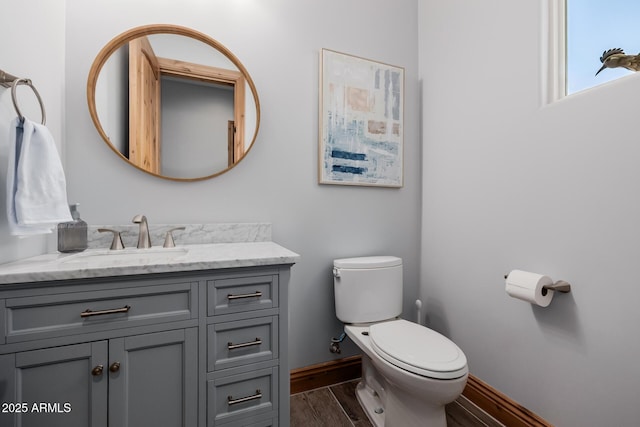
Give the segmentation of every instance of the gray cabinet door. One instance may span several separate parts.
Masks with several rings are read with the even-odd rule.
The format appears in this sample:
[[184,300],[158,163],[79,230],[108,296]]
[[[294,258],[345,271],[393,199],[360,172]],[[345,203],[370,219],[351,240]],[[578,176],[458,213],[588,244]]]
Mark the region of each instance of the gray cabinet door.
[[[197,327],[183,330],[178,330],[125,337],[109,340],[109,426],[126,427],[156,427],[161,426],[182,427],[194,427],[197,423],[197,356]],[[118,363],[118,369],[112,368],[114,363]]]
[[[107,427],[107,365],[108,347],[107,341],[95,342],[64,346],[4,355],[0,356],[0,402],[0,425],[22,427]],[[101,365],[104,369],[93,369]]]

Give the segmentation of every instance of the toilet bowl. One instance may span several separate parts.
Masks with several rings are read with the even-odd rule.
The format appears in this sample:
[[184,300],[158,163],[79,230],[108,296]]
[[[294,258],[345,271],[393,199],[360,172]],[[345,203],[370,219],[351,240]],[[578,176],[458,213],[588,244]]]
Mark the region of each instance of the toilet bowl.
[[[400,319],[368,325],[345,325],[345,332],[363,352],[363,379],[356,392],[359,401],[376,427],[389,426],[403,426],[442,427],[446,426],[446,416],[444,406],[458,398],[466,385],[468,374],[466,358],[456,345],[445,337],[419,325]],[[388,331],[408,329],[400,335],[408,339],[407,344],[415,344],[414,348],[403,355],[403,349],[392,349],[394,357],[385,352],[373,341],[380,338],[376,333],[376,327],[389,325]],[[433,353],[418,353],[414,351],[422,347],[422,334],[412,337],[416,327],[421,328],[430,335],[426,341],[432,346]],[[427,356],[422,361],[420,356]],[[376,395],[380,400],[375,401]],[[377,371],[371,374],[372,369]]]
[[336,311],[338,318],[344,322],[346,335],[363,351],[363,366],[362,379],[356,390],[357,398],[375,427],[446,427],[445,405],[458,398],[466,385],[468,374],[467,360],[461,349],[449,339],[438,333],[423,326],[398,318],[401,310],[402,290],[402,260],[395,257],[366,257],[334,260]]

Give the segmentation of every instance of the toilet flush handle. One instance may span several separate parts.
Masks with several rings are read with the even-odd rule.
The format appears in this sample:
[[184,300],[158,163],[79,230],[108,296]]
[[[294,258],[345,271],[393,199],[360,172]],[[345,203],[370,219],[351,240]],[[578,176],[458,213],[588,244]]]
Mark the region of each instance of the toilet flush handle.
[[333,270],[333,274],[335,278],[340,278],[340,270],[336,267],[334,267]]

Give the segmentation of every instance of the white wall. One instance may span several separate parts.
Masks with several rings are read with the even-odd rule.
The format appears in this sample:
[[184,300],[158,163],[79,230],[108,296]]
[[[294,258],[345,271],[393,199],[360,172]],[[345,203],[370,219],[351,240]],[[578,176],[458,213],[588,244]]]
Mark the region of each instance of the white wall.
[[[411,310],[418,291],[421,183],[420,164],[417,0],[385,1],[332,0],[321,2],[306,0],[179,1],[67,0],[66,22],[66,102],[67,164],[70,202],[81,202],[82,217],[91,224],[128,224],[136,213],[145,213],[153,223],[239,222],[264,221],[273,223],[273,240],[303,255],[293,270],[291,286],[290,358],[292,369],[356,353],[353,345],[346,344],[340,356],[328,352],[330,338],[342,332],[334,313],[331,261],[338,257],[391,253],[405,259],[406,307]],[[114,155],[95,130],[88,114],[85,87],[90,66],[98,51],[114,36],[132,27],[152,23],[171,23],[190,27],[214,37],[232,51],[249,71],[258,89],[262,114],[258,139],[246,158],[231,171],[213,179],[194,183],[181,183],[159,179],[138,171]],[[390,189],[317,185],[318,85],[318,57],[323,47],[405,67],[405,186],[401,189]]]
[[128,46],[124,46],[111,55],[100,70],[99,76],[96,82],[95,95],[96,112],[99,122],[114,148],[123,154],[128,152],[128,144],[129,130],[128,123],[129,113],[128,108],[122,108],[121,105],[127,105],[129,96],[128,75]]
[[[554,424],[565,427],[638,425],[640,410],[638,399],[640,344],[638,337],[640,288],[636,272],[640,251],[640,139],[636,131],[640,106],[640,75],[633,75],[547,106],[541,106],[541,2],[428,0],[420,2],[420,76],[423,94],[423,181],[421,285],[431,326],[449,335],[467,353],[472,373]],[[556,296],[548,308],[534,307],[505,295],[503,275],[516,268],[542,273],[571,282],[572,294]],[[596,51],[593,63],[594,74],[600,65]]]
[[[327,340],[341,329],[333,313],[330,265],[334,257],[383,253],[397,254],[405,259],[406,311],[409,316],[422,263],[421,292],[426,302],[428,324],[452,337],[468,355],[472,373],[558,426],[632,426],[640,417],[635,391],[640,375],[635,363],[640,354],[636,331],[640,316],[636,303],[640,296],[634,269],[640,254],[639,146],[635,134],[640,76],[632,76],[545,107],[540,106],[540,2],[430,0],[416,1],[305,1],[285,0],[228,2],[191,0],[186,3],[67,0],[66,15],[63,2],[25,0],[6,3],[0,15],[0,37],[21,42],[3,43],[1,69],[33,79],[47,106],[48,124],[66,157],[70,202],[80,202],[83,215],[91,224],[128,223],[135,213],[145,212],[153,223],[272,221],[275,240],[303,255],[301,262],[294,267],[291,294],[291,359],[293,368],[331,359]],[[209,181],[187,184],[154,179],[125,164],[100,140],[87,113],[85,85],[89,67],[97,52],[111,37],[131,27],[156,22],[183,24],[207,33],[230,48],[250,71],[260,94],[262,117],[258,141],[246,159],[229,173]],[[318,51],[322,46],[406,67],[405,187],[401,190],[323,186],[316,185]],[[571,281],[574,292],[557,297],[545,310],[506,297],[502,275],[516,267]],[[4,190],[0,190],[0,261],[7,261],[45,250],[45,239],[18,240],[7,236],[4,214]],[[9,90],[0,89],[0,175],[5,175],[8,123],[14,116]],[[422,115],[423,149],[419,141],[420,84],[424,98]],[[37,108],[22,97],[26,114],[37,116]],[[419,247],[420,217],[422,221],[422,256]],[[348,345],[340,358],[355,351]]]
[[[64,150],[63,114],[64,110],[64,55],[65,1],[52,2],[47,0],[22,0],[24,1],[2,2],[0,16],[0,69],[17,77],[31,79],[42,99],[46,110],[47,125],[58,145],[59,150]],[[1,179],[0,192],[0,262],[6,262],[43,253],[55,246],[55,240],[48,236],[37,236],[22,238],[10,236],[7,224],[5,176],[6,178],[9,146],[10,123],[17,115],[12,103],[11,88],[0,87],[0,175]],[[35,96],[29,87],[20,85],[16,91],[19,108],[24,115],[40,123],[41,117],[40,107]]]

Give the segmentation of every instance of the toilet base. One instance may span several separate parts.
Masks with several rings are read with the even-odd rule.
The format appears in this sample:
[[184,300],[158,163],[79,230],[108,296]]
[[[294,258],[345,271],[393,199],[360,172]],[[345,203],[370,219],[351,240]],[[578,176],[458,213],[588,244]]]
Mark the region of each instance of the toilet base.
[[375,391],[367,387],[365,383],[361,381],[358,384],[355,392],[358,401],[372,424],[376,427],[384,427],[384,423],[385,417],[383,405],[380,398]]
[[372,424],[376,427],[447,427],[445,405],[425,402],[419,393],[415,394],[386,381],[379,374],[377,369],[371,364],[371,360],[365,355],[363,359],[363,379],[358,383],[355,393],[358,401]]

